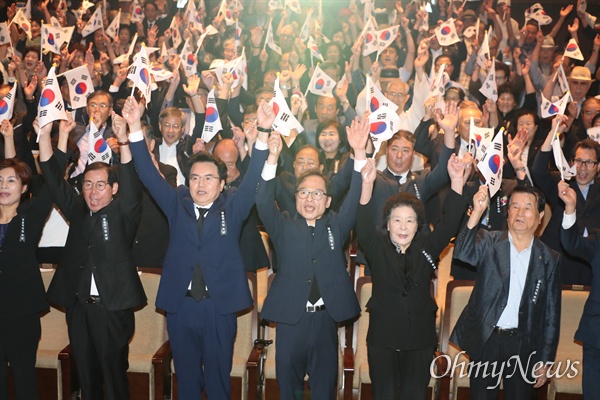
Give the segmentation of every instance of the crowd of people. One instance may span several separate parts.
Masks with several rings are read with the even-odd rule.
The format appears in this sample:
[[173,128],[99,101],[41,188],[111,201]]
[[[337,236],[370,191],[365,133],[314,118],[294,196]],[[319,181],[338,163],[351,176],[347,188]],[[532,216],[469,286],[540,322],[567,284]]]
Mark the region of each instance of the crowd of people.
[[[0,398],[8,398],[8,367],[12,369],[17,399],[38,399],[35,366],[41,316],[51,305],[66,310],[69,338],[82,395],[86,399],[128,399],[128,343],[135,330],[134,308],[145,305],[146,297],[137,272],[138,267],[163,268],[155,306],[165,312],[181,399],[228,398],[237,312],[253,305],[245,274],[271,265],[260,234],[267,231],[274,251],[272,265],[276,273],[260,315],[277,326],[276,374],[282,399],[302,398],[306,374],[313,399],[334,399],[338,388],[338,326],[361,313],[345,254],[352,230],[356,232],[360,260],[374,283],[369,304],[368,361],[374,399],[424,399],[438,342],[435,325],[437,307],[429,289],[442,251],[454,240],[451,274],[456,280],[475,280],[473,293],[450,339],[475,362],[506,363],[515,355],[534,368],[504,378],[505,398],[530,398],[533,389],[543,386],[557,350],[560,327],[561,284],[592,286],[576,338],[583,342],[583,392],[586,399],[600,394],[600,280],[596,229],[600,228],[600,137],[599,38],[594,11],[582,0],[549,14],[538,3],[516,16],[509,0],[419,2],[415,1],[177,0],[114,1],[33,0],[0,3],[6,22],[0,24]],[[472,398],[496,399],[497,391],[486,377],[470,376]],[[46,293],[39,270],[39,263],[57,264],[55,275]]]

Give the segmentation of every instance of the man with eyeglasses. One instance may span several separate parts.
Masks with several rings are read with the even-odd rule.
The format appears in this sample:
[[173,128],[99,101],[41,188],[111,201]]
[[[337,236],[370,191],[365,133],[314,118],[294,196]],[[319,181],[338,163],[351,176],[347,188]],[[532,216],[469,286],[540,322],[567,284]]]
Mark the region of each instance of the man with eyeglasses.
[[254,203],[256,190],[265,161],[275,164],[282,147],[280,135],[276,133],[268,134],[276,115],[266,103],[261,103],[257,115],[259,130],[247,173],[238,188],[223,191],[227,177],[227,168],[221,160],[206,152],[198,152],[190,158],[189,186],[171,187],[159,174],[152,162],[142,136],[140,120],[144,107],[139,105],[133,97],[128,97],[122,112],[129,126],[132,152],[140,178],[169,220],[170,239],[155,306],[166,311],[167,325],[178,382],[179,397],[183,399],[201,399],[203,389],[208,399],[230,399],[230,375],[232,366],[233,346],[236,333],[236,313],[251,306],[252,300],[245,273],[239,243],[242,225]]
[[[86,108],[88,120],[87,126],[78,122],[74,129],[71,131],[70,138],[76,143],[80,150],[80,157],[77,165],[70,178],[74,178],[83,173],[87,165],[97,161],[101,157],[96,157],[97,150],[102,150],[103,154],[107,154],[109,156],[99,160],[108,164],[113,164],[118,161],[113,156],[113,150],[119,149],[111,126],[108,122],[110,116],[113,109],[113,97],[107,92],[101,90],[93,92],[88,98]],[[105,143],[96,149],[94,143],[93,134],[96,129],[99,132]]]
[[[134,308],[141,306],[147,301],[132,256],[131,247],[141,215],[142,187],[135,170],[125,129],[115,132],[120,148],[120,163],[118,169],[101,162],[89,163],[83,172],[82,196],[71,188],[64,177],[66,155],[60,151],[53,151],[49,133],[40,134],[40,168],[54,201],[71,225],[62,258],[47,293],[48,300],[53,304],[65,308],[70,344],[78,375],[83,397],[87,399],[129,399],[129,388],[127,376],[129,342],[135,330]],[[61,128],[74,124],[72,120],[60,122]],[[100,101],[101,96],[93,98],[92,102]],[[51,123],[40,130],[51,129]]]
[[189,134],[184,136],[186,121],[186,116],[178,107],[168,107],[161,111],[159,117],[159,128],[162,138],[157,140],[158,146],[155,146],[154,153],[157,160],[176,168],[177,172],[177,185],[185,185],[188,168],[187,162],[192,153],[191,150],[191,142]]
[[[543,191],[552,210],[552,215],[548,224],[541,237],[542,241],[555,250],[561,252],[563,266],[561,271],[562,277],[562,284],[577,284],[590,285],[592,281],[592,275],[590,265],[580,259],[565,253],[560,241],[560,231],[564,207],[564,203],[560,199],[556,189],[561,177],[557,171],[552,172],[547,169],[552,155],[552,140],[555,124],[560,123],[559,131],[564,130],[567,117],[559,116],[553,120],[553,126],[540,150],[536,156],[531,171],[534,184]],[[577,204],[576,213],[578,233],[586,237],[595,229],[600,228],[600,183],[597,178],[599,169],[600,145],[593,140],[585,139],[575,144],[572,161],[576,168],[576,175],[567,182],[577,195]]]
[[344,245],[354,224],[361,188],[361,174],[374,169],[373,160],[363,169],[366,159],[365,147],[369,134],[369,123],[367,117],[360,123],[356,120],[348,131],[348,140],[355,153],[350,189],[338,213],[327,211],[332,201],[326,179],[318,170],[312,169],[304,171],[298,180],[295,192],[295,214],[280,211],[276,204],[274,179],[276,166],[266,162],[271,173],[264,172],[256,197],[259,214],[274,245],[278,258],[278,271],[264,303],[261,314],[264,319],[277,323],[276,375],[282,399],[302,398],[305,377],[308,373],[312,399],[336,399],[338,373],[338,323],[356,316],[360,311],[353,285],[346,269]]

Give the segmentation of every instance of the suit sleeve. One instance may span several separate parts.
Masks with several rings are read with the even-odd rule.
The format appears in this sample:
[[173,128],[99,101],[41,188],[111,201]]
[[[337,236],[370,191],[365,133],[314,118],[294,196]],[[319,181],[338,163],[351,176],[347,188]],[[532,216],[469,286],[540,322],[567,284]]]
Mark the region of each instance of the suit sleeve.
[[361,192],[361,177],[360,172],[354,171],[352,174],[352,178],[349,192],[343,202],[339,212],[338,217],[343,236],[345,238],[347,238],[356,221],[356,213]]
[[172,217],[174,210],[176,210],[177,198],[177,194],[176,189],[171,186],[160,174],[152,162],[145,140],[135,142],[131,142],[130,147],[137,172],[140,180],[148,190],[159,206],[168,218]]
[[584,239],[579,233],[577,223],[576,223],[568,229],[565,229],[561,226],[560,236],[562,245],[565,251],[569,254],[588,261],[591,262],[596,249],[600,243],[598,243],[599,236],[595,235]]
[[[133,237],[141,216],[142,185],[135,171],[134,162],[130,161],[129,163],[123,164],[119,164],[119,189],[118,191],[120,200],[119,205],[124,219],[128,220],[128,226],[132,231],[128,233]],[[145,140],[141,142],[145,145]]]
[[285,217],[280,212],[277,208],[275,201],[275,188],[276,180],[272,179],[265,181],[261,179],[256,196],[256,205],[260,218],[273,241],[274,241],[281,231],[282,231]]
[[535,157],[533,165],[531,169],[532,179],[534,183],[544,194],[547,198],[551,194],[556,192],[556,187],[558,182],[548,170],[548,166],[552,153],[551,151],[545,152],[540,150]]
[[470,229],[465,225],[456,239],[453,257],[470,265],[477,267],[479,266],[480,262],[486,255],[486,249],[490,249],[495,245],[489,239],[490,235],[487,231],[483,230]]
[[44,179],[45,183],[53,198],[54,202],[62,212],[66,219],[70,221],[78,197],[73,188],[67,183],[63,177],[65,168],[61,169],[55,155],[53,155],[48,161],[39,163]]
[[420,200],[424,203],[440,189],[449,182],[449,178],[447,170],[447,165],[450,158],[454,151],[454,149],[450,149],[443,144],[438,163],[434,169],[422,179],[418,179],[417,183],[420,193]]
[[331,209],[338,209],[337,205],[341,202],[347,192],[352,180],[354,164],[354,160],[349,158],[348,158],[342,167],[340,171],[331,178],[331,192],[332,200]]
[[561,300],[561,287],[560,264],[559,256],[556,256],[553,264],[550,269],[547,279],[548,285],[548,294],[546,302],[545,323],[542,334],[543,340],[543,347],[540,351],[540,360],[544,362],[554,361],[556,355],[559,338],[560,330]]
[[466,208],[467,202],[466,198],[452,190],[451,189],[444,203],[442,220],[436,226],[429,238],[426,247],[429,253],[434,259],[438,259],[440,254],[441,254],[457,231],[459,227]]
[[[381,249],[379,237],[380,235],[377,229],[377,224],[374,222],[379,220],[379,216],[374,215],[373,198],[367,205],[359,205],[357,215],[357,231],[358,241],[361,247],[365,250],[367,258],[371,255],[383,254],[383,250]],[[378,263],[372,263],[371,261],[370,265],[372,269],[376,269]]]
[[261,176],[262,169],[268,157],[268,150],[258,150],[255,145],[252,154],[248,170],[234,195],[233,205],[234,207],[234,215],[242,220],[246,219],[251,209],[254,205],[257,191],[257,186],[261,186],[262,181]]

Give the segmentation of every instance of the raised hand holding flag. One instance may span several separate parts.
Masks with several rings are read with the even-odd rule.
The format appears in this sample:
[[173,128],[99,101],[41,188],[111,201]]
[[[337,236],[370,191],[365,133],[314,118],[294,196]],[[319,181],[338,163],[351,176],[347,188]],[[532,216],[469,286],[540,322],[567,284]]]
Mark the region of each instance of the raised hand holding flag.
[[500,188],[502,182],[503,166],[503,135],[504,129],[502,128],[496,135],[490,145],[486,150],[482,160],[477,165],[478,168],[485,180],[487,186],[488,185],[490,193],[490,197],[494,196]]
[[540,106],[541,116],[543,118],[547,118],[552,117],[556,115],[564,115],[570,96],[571,96],[570,91],[567,91],[561,99],[554,103],[550,102],[549,100],[544,97],[543,93],[541,94],[542,98],[542,102]]
[[583,61],[584,59],[583,55],[575,39],[571,38],[569,41],[564,52],[564,56],[574,59],[578,60]]
[[14,107],[16,96],[16,89],[18,85],[16,81],[12,88],[7,95],[0,99],[0,123],[5,120],[10,120],[13,116]]
[[450,18],[435,29],[435,34],[438,41],[441,46],[449,46],[456,43],[460,41],[460,39],[457,33],[453,18]]
[[151,93],[150,82],[151,84],[149,61],[145,46],[142,44],[140,51],[136,56],[128,74],[127,78],[133,81],[132,93],[132,97],[136,87],[141,91],[144,96],[146,101],[146,105],[150,102],[151,98],[150,93]]
[[272,128],[285,136],[289,136],[292,129],[295,129],[299,134],[305,129],[293,115],[287,104],[286,100],[281,91],[279,84],[279,76],[277,76],[274,86],[274,96],[269,103],[269,105],[273,110],[276,115]]
[[482,84],[482,86],[479,90],[485,97],[494,101],[495,103],[498,99],[498,94],[497,85],[495,77],[495,57],[492,61],[492,65],[489,70],[487,76],[485,80]]
[[205,123],[203,128],[202,137],[205,143],[208,143],[218,132],[222,130],[222,125],[219,112],[217,106],[214,93],[214,88],[209,93],[207,98],[206,111]]
[[317,65],[307,88],[306,93],[310,92],[317,95],[328,97],[333,97],[332,92],[337,82],[330,77]]
[[87,98],[94,90],[93,82],[90,76],[87,65],[83,65],[76,68],[65,72],[63,75],[65,78],[69,87],[70,103],[72,109],[76,109],[86,107],[87,103]]

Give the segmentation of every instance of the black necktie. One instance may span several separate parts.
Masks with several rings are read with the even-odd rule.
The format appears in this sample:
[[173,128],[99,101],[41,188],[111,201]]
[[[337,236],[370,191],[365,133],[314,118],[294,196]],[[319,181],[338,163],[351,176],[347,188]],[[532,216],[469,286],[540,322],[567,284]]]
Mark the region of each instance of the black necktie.
[[[191,292],[191,296],[197,301],[203,300],[204,298],[208,297],[206,286],[202,271],[200,265],[196,265],[193,275],[192,279]],[[199,238],[201,238],[205,213],[209,210],[207,208],[197,207],[199,215],[197,221]]]

